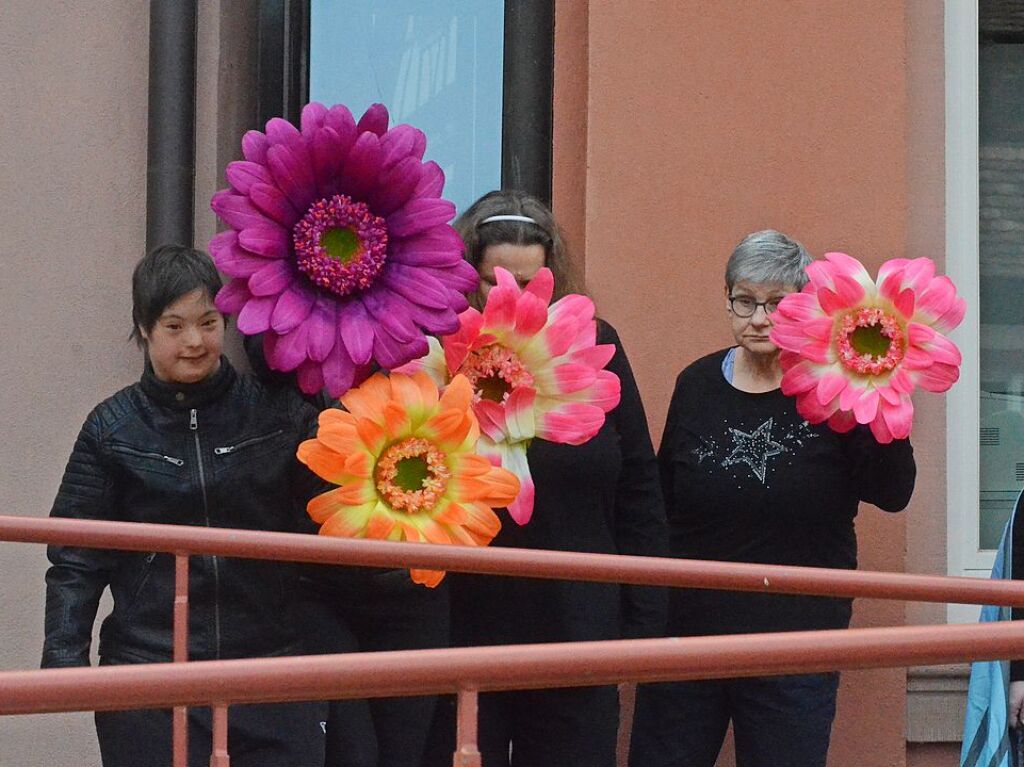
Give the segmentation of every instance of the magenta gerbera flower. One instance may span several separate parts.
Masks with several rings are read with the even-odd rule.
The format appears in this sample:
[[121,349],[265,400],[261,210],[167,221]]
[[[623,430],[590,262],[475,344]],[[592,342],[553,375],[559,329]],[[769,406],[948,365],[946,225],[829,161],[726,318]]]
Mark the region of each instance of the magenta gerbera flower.
[[889,260],[879,269],[877,285],[859,261],[843,253],[827,253],[824,259],[811,264],[807,270],[810,280],[801,293],[786,295],[773,315],[772,341],[782,349],[780,361],[784,371],[781,387],[784,394],[797,397],[797,411],[812,424],[826,421],[840,433],[852,429],[856,423],[869,424],[874,437],[883,444],[910,436],[914,408],[910,396],[917,386],[929,391],[945,392],[958,380],[961,355],[955,344],[944,335],[961,323],[967,306],[947,276],[935,276],[935,264],[927,258]]
[[346,106],[309,103],[302,111],[300,129],[279,117],[268,121],[265,133],[250,130],[241,141],[245,160],[230,163],[225,173],[230,187],[215,194],[210,206],[230,228],[214,237],[209,246],[218,269],[233,278],[219,293],[215,303],[225,313],[237,313],[237,327],[244,334],[264,334],[264,350],[268,365],[278,371],[295,371],[302,390],[313,394],[326,386],[331,396],[340,396],[378,366],[389,370],[427,353],[426,334],[449,334],[458,328],[458,313],[467,308],[466,293],[477,288],[476,271],[462,259],[462,240],[448,224],[455,212],[453,203],[440,198],[445,176],[436,162],[422,162],[426,141],[423,132],[405,124],[388,129],[389,115],[383,104],[372,105],[357,123]]

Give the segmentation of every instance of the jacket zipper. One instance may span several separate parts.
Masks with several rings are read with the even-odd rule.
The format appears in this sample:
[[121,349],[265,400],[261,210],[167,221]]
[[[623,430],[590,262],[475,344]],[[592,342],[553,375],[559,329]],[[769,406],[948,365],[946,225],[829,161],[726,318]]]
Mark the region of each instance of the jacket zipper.
[[242,448],[250,446],[254,444],[268,440],[283,433],[283,429],[279,429],[271,433],[247,439],[234,445],[219,447],[214,447],[214,455],[226,455]]
[[[190,418],[189,427],[193,434],[199,475],[199,479],[202,496],[205,522],[207,527],[212,527],[211,523],[203,464],[201,447],[198,429],[198,422],[197,411],[194,407],[190,412]],[[221,652],[220,590],[219,567],[219,561],[217,556],[212,556],[212,561],[214,580],[214,622],[215,658],[220,660]]]
[[184,466],[184,460],[174,457],[153,452],[144,451],[126,446],[118,445],[111,445],[111,449],[115,451],[133,455],[165,461],[179,467]]
[[134,611],[137,603],[138,597],[149,578],[153,561],[154,561],[158,553],[152,552],[145,557],[142,569],[132,588],[131,595],[130,611]]

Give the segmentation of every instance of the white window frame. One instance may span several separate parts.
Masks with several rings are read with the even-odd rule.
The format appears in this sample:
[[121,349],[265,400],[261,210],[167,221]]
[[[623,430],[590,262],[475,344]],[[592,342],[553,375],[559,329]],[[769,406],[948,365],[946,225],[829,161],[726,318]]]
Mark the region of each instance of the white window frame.
[[[951,575],[987,577],[994,561],[994,552],[981,550],[979,537],[980,457],[979,439],[980,421],[980,332],[978,108],[978,0],[945,0],[945,74],[946,126],[945,159],[946,202],[945,209],[946,270],[967,302],[968,311],[962,324],[951,335],[963,353],[960,380],[947,395],[946,406],[947,432],[947,572]],[[948,615],[950,622],[973,621],[977,619],[977,607],[950,604]]]

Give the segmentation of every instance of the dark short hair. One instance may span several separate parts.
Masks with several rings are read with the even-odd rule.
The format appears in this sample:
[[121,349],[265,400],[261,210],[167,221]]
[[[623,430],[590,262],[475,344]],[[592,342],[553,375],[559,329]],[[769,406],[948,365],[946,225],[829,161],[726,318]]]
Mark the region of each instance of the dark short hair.
[[[545,252],[545,266],[550,269],[554,278],[554,300],[570,293],[585,293],[582,281],[566,247],[563,236],[550,209],[535,197],[525,192],[513,190],[499,190],[487,193],[475,202],[452,223],[465,243],[464,258],[478,270],[486,248],[493,245],[541,245]],[[533,219],[534,223],[506,220],[482,223],[485,219],[497,215],[520,215]]]
[[182,297],[198,289],[202,289],[212,303],[223,283],[211,258],[202,251],[182,245],[170,244],[156,247],[139,261],[134,270],[132,280],[132,294],[133,300],[132,315],[133,327],[130,338],[143,345],[142,330],[148,335],[167,307]]

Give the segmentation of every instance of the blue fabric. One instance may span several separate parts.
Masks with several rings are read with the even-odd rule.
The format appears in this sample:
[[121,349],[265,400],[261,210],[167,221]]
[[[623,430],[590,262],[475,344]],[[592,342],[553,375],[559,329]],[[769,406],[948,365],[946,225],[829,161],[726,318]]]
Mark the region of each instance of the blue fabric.
[[[972,663],[968,693],[960,765],[964,767],[1012,767],[1008,715],[1009,661],[985,661]],[[1012,529],[1015,514],[1011,514],[1001,540],[991,577],[1008,579],[1012,577]],[[986,605],[981,609],[980,622],[1006,621],[1011,619],[1011,608]],[[1019,497],[1015,509],[1021,504]]]
[[724,378],[728,383],[732,384],[734,376],[735,359],[738,346],[728,350],[722,361],[722,370]]

